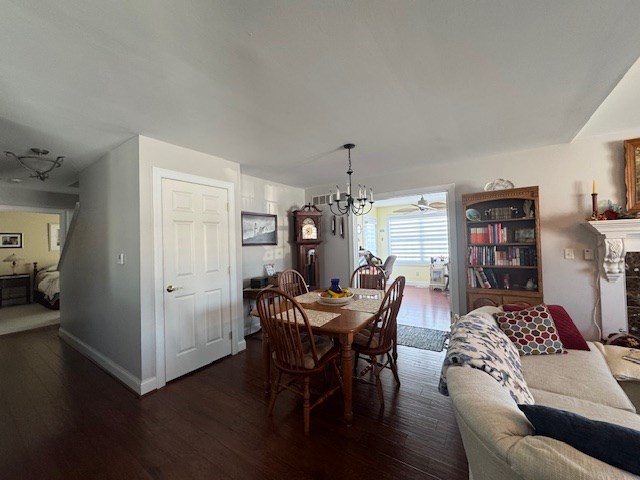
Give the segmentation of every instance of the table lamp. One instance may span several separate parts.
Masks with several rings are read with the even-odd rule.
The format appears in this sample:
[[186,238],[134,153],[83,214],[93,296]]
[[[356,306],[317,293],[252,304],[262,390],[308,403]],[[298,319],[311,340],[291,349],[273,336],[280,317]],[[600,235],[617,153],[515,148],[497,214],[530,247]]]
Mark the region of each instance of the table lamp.
[[18,263],[19,263],[25,260],[14,253],[4,259],[3,262],[11,262],[11,266],[13,273],[11,274],[16,275],[15,269]]

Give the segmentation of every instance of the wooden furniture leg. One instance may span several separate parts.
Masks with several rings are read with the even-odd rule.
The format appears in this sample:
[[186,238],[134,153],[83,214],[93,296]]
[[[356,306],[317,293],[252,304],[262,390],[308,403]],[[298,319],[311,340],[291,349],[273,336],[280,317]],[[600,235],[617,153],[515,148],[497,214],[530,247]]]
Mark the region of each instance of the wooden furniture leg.
[[268,335],[263,327],[262,332],[262,344],[263,364],[265,376],[265,381],[264,385],[265,389],[265,395],[270,395],[271,391],[270,370],[270,362],[271,358],[270,351]]
[[343,386],[344,410],[344,420],[347,425],[351,425],[353,420],[352,401],[352,386],[353,382],[352,373],[352,350],[353,334],[350,333],[340,335],[341,351],[342,376]]
[[392,355],[394,360],[397,360],[398,354],[397,345],[398,347],[397,340],[397,324],[393,336],[393,344]]

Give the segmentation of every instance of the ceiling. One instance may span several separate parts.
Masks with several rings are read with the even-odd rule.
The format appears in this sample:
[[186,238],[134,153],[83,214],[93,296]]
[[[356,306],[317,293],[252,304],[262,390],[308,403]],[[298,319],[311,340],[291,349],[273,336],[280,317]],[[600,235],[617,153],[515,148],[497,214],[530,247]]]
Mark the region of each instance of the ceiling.
[[81,170],[115,146],[139,134],[240,162],[243,172],[303,188],[330,183],[347,167],[343,143],[354,142],[353,170],[382,174],[390,171],[572,141],[640,55],[639,2],[635,0],[477,0],[472,2],[359,0],[339,3],[334,0],[110,1],[94,0],[18,1],[0,0],[0,151],[26,152],[30,147],[45,148],[68,159],[45,183],[34,180],[8,160],[0,159],[0,178],[23,177],[22,187],[66,191]]

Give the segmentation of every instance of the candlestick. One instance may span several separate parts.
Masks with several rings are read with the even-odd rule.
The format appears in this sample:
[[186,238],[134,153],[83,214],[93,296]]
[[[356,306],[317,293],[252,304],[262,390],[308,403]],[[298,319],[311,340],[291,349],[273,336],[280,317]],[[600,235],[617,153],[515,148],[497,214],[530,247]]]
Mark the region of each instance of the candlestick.
[[597,193],[596,190],[596,182],[597,181],[593,180],[592,185],[592,194],[596,194]]
[[597,198],[598,194],[594,192],[594,193],[591,194],[592,198],[592,217],[590,217],[594,220],[598,220],[598,215]]

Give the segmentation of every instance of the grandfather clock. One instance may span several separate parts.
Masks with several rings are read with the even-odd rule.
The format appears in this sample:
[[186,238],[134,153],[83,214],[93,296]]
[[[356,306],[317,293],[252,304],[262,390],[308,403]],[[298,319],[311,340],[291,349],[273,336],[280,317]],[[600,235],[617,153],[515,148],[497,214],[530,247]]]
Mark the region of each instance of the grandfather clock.
[[310,203],[300,209],[293,211],[295,233],[294,234],[295,242],[297,245],[297,271],[302,275],[309,286],[310,290],[316,289],[320,287],[320,276],[318,256],[318,247],[321,242],[321,219],[322,213],[320,209]]

